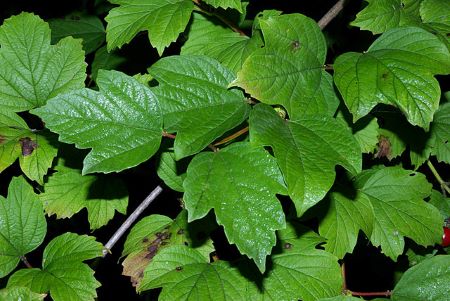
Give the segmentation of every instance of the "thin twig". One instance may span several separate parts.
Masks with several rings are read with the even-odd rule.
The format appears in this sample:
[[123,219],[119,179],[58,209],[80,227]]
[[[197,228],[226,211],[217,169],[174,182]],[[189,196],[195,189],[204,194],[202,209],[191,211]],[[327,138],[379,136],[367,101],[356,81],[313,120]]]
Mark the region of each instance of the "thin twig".
[[172,138],[170,139],[175,139],[176,137],[176,135],[168,133],[165,131],[163,131],[162,134],[163,137]]
[[427,165],[440,185],[441,188],[444,195],[445,197],[447,192],[448,193],[450,194],[450,188],[448,185],[448,183],[444,181],[435,168],[432,163],[428,160],[427,161]]
[[219,141],[213,144],[215,146],[221,145],[226,143],[242,135],[243,134],[247,133],[249,131],[249,127],[248,126],[244,128]]
[[32,268],[34,267],[30,264],[25,256],[21,256],[20,259],[25,265],[27,268]]
[[139,216],[156,198],[163,190],[160,186],[157,186],[142,202],[134,211],[125,221],[113,235],[110,239],[105,245],[103,251],[103,258],[109,253],[111,249],[115,244],[135,221]]
[[388,297],[392,295],[392,292],[389,290],[381,292],[357,292],[349,290],[346,291],[352,295],[352,296],[367,297],[374,297],[379,296]]
[[318,21],[318,24],[321,30],[322,30],[339,14],[342,9],[343,9],[345,0],[340,0]]

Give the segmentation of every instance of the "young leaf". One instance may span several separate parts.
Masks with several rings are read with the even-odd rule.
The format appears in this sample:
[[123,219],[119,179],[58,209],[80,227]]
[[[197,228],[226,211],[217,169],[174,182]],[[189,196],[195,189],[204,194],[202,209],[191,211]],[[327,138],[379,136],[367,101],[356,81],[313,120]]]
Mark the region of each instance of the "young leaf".
[[53,300],[58,301],[63,301],[67,300],[76,301],[93,301],[97,295],[96,290],[101,284],[93,277],[94,271],[81,261],[101,256],[103,246],[92,237],[85,235],[79,235],[68,232],[52,240],[47,246],[44,251],[42,263],[42,269],[23,269],[16,272],[9,278],[8,287],[19,286],[27,287],[37,293],[45,293],[49,292]]
[[198,252],[185,246],[175,246],[164,249],[155,256],[145,272],[143,281],[139,287],[139,292],[153,288],[163,287],[158,299],[162,301],[169,300],[231,300],[246,300],[246,285],[248,280],[242,276],[236,268],[233,268],[225,262],[219,261],[211,264]]
[[48,25],[39,17],[29,13],[22,13],[6,20],[0,28],[0,59],[3,63],[0,73],[0,109],[18,112],[45,105],[47,100],[61,93],[84,87],[85,71],[84,53],[82,49],[81,40],[76,40],[71,37],[64,38],[55,45],[50,45],[50,30]]
[[260,271],[264,273],[266,255],[270,254],[271,249],[275,245],[276,239],[274,231],[285,227],[284,214],[281,205],[274,194],[285,194],[285,188],[281,174],[275,161],[263,148],[251,146],[247,143],[235,143],[217,152],[202,153],[194,157],[189,165],[186,178],[183,184],[185,191],[183,199],[191,221],[204,217],[211,209],[215,210],[216,219],[219,224],[224,226],[225,233],[230,243],[235,243],[241,252],[254,260]]
[[255,35],[251,38],[239,34],[226,27],[222,24],[217,22],[215,18],[196,13],[194,13],[192,22],[189,27],[188,39],[181,49],[181,54],[206,55],[217,60],[226,67],[235,73],[240,70],[245,59],[254,51],[262,46],[262,41],[259,37],[259,35]]
[[98,73],[97,83],[101,92],[85,89],[75,91],[55,97],[44,107],[32,111],[43,119],[49,129],[60,134],[60,140],[69,143],[74,143],[79,148],[93,148],[84,160],[83,174],[95,172],[109,172],[118,171],[135,166],[151,157],[158,150],[161,139],[162,125],[162,117],[155,97],[151,90],[132,78],[120,72],[103,70]]
[[120,6],[111,9],[105,19],[107,22],[107,46],[109,51],[121,46],[129,42],[135,37],[137,33],[143,30],[148,30],[149,39],[151,43],[157,50],[160,55],[169,44],[177,39],[178,35],[184,30],[187,25],[194,7],[193,1],[188,0],[111,0],[109,2]]
[[364,54],[351,52],[343,54],[336,59],[334,66],[335,73],[334,78],[336,84],[343,97],[346,105],[352,114],[355,121],[368,114],[377,103],[382,103],[397,106],[405,115],[411,124],[420,126],[427,130],[439,105],[440,93],[439,85],[433,74],[450,74],[450,57],[449,50],[438,38],[422,29],[413,27],[403,27],[390,30],[379,37]]
[[383,252],[394,260],[403,252],[404,246],[404,236],[411,238],[417,243],[424,246],[431,245],[441,242],[442,230],[442,219],[438,210],[433,206],[422,200],[431,193],[431,184],[428,183],[424,175],[397,167],[385,167],[387,168],[369,170],[364,172],[357,177],[356,182],[357,189],[366,195],[369,199],[373,208],[374,216],[374,221],[372,233],[370,239],[375,246],[381,246]]
[[439,255],[423,261],[405,272],[397,284],[392,292],[391,300],[395,301],[418,300],[425,300],[436,301],[448,299],[448,294],[450,290],[450,255]]
[[218,8],[220,7],[225,9],[230,8],[232,8],[237,10],[240,12],[244,11],[243,10],[241,2],[241,0],[205,0],[205,4],[206,3],[216,8]]
[[269,145],[273,148],[275,156],[283,174],[288,187],[288,192],[296,207],[298,216],[301,216],[304,212],[322,199],[333,184],[335,176],[335,165],[339,164],[356,175],[361,169],[361,152],[358,144],[354,139],[348,129],[340,122],[332,118],[323,116],[307,116],[295,121],[283,121],[271,107],[261,104],[254,107],[250,115],[250,142],[265,145]]
[[115,211],[125,214],[128,202],[128,197],[125,185],[117,178],[97,176],[82,176],[80,170],[65,167],[60,169],[57,167],[58,171],[52,175],[44,186],[44,192],[38,196],[44,205],[45,212],[50,216],[56,214],[56,218],[69,218],[83,208],[87,208],[88,214],[88,220],[92,231],[105,225],[114,217]]
[[[342,289],[342,277],[338,260],[335,256],[327,252],[315,248],[315,246],[304,242],[304,238],[301,236],[297,238],[281,239],[282,253],[272,256],[273,266],[267,275],[263,280],[263,288],[264,298],[275,300],[299,300],[310,301],[338,295]],[[279,231],[283,238],[284,232],[288,230]]]
[[177,160],[199,152],[215,139],[241,123],[247,118],[249,107],[246,103],[242,92],[237,90],[228,90],[227,87],[234,76],[232,72],[221,65],[216,60],[203,56],[173,56],[161,59],[149,69],[149,73],[159,82],[159,86],[152,90],[158,98],[164,118],[164,129],[169,132],[177,131],[177,135],[174,144],[174,153]]
[[18,286],[14,286],[16,287],[12,287],[1,289],[0,292],[0,300],[7,301],[26,301],[41,301],[47,296],[44,294],[40,294],[32,292],[29,288]]
[[325,250],[333,254],[339,258],[343,258],[346,253],[352,253],[357,241],[359,230],[363,230],[370,238],[374,220],[374,214],[371,202],[366,195],[359,193],[353,201],[340,193],[331,193],[329,197],[329,208],[320,222],[319,229],[319,234],[327,239]]
[[21,177],[12,179],[8,188],[8,197],[6,199],[0,195],[0,277],[4,277],[16,267],[21,257],[35,249],[43,242],[46,232],[47,224],[43,212],[42,205],[34,192],[32,187]]
[[[311,102],[318,102],[314,106],[323,109],[322,115],[328,112],[328,99],[323,98],[322,94],[332,94],[329,80],[322,69],[326,54],[326,45],[324,37],[315,21],[300,14],[292,14],[259,19],[259,21],[265,40],[265,47],[254,51],[245,61],[242,68],[237,75],[237,79],[230,84],[240,87],[262,102],[269,104],[281,104],[287,109],[290,115],[296,114],[294,107],[303,111],[309,106]],[[301,115],[300,111],[297,115]]]
[[51,31],[52,43],[56,43],[63,38],[70,36],[83,39],[83,48],[87,54],[88,54],[94,51],[104,43],[105,39],[105,30],[102,21],[97,16],[81,15],[74,14],[68,16],[64,19],[55,19],[49,20],[49,24]]
[[421,25],[421,20],[419,14],[420,1],[412,0],[414,1],[396,0],[365,0],[369,3],[367,7],[357,14],[356,19],[350,24],[359,27],[364,30],[370,30],[373,34],[381,33],[393,28],[410,25]]
[[142,280],[145,270],[156,254],[168,247],[176,245],[190,246],[194,248],[203,255],[206,260],[209,260],[209,255],[214,249],[212,246],[212,241],[208,239],[200,240],[195,237],[201,232],[206,236],[208,233],[207,225],[202,224],[203,229],[197,228],[192,224],[187,224],[187,213],[184,209],[174,221],[166,216],[157,215],[153,215],[146,217],[137,223],[132,229],[126,240],[122,256],[127,256],[123,263],[123,275],[130,276],[133,286],[138,287]]

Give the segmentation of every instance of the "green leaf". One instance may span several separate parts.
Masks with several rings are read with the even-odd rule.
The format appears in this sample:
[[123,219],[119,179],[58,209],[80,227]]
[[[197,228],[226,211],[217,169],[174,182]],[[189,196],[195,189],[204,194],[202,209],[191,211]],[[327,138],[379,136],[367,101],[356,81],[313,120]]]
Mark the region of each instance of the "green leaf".
[[403,252],[404,246],[404,236],[411,238],[417,243],[424,246],[431,245],[441,242],[442,230],[442,219],[438,210],[433,206],[422,200],[431,193],[431,184],[428,183],[424,175],[397,167],[387,167],[384,168],[368,170],[358,176],[356,182],[357,189],[368,197],[372,205],[374,214],[374,221],[372,233],[370,240],[376,246],[381,246],[382,252],[394,260]]
[[392,291],[391,300],[396,301],[423,300],[436,301],[448,299],[448,293],[450,290],[450,255],[439,255],[426,260],[411,268],[405,272],[400,280]]
[[439,23],[444,24],[450,26],[450,2],[446,1],[438,0],[425,0],[421,2],[420,9],[420,14],[424,23]]
[[443,220],[450,217],[450,198],[446,197],[441,193],[435,190],[432,190],[429,203],[435,207],[440,211],[442,219]]
[[240,274],[238,270],[225,262],[220,261],[210,264],[198,251],[182,246],[175,246],[164,249],[156,255],[145,272],[143,281],[138,289],[140,291],[148,290],[152,288],[163,287],[158,299],[162,301],[169,300],[241,300],[245,300],[246,293],[245,286],[248,280]]
[[60,134],[60,141],[74,143],[79,148],[93,148],[84,160],[83,173],[120,171],[127,168],[135,166],[151,157],[158,150],[161,139],[162,125],[162,117],[155,97],[151,90],[132,78],[120,72],[101,70],[98,75],[97,82],[100,92],[88,89],[83,89],[58,96],[52,99],[46,106],[33,110],[33,113],[42,118],[49,129]]
[[439,84],[432,74],[450,74],[450,55],[448,49],[438,38],[422,29],[413,27],[403,27],[390,30],[379,37],[365,53],[345,53],[337,58],[334,65],[334,80],[344,99],[345,104],[353,115],[354,122],[367,114],[378,103],[390,104],[399,108],[411,124],[420,126],[427,130],[439,105],[440,93]]
[[56,156],[58,151],[56,138],[49,133],[40,135],[31,132],[24,138],[18,140],[21,145],[21,155],[19,155],[19,161],[21,169],[28,178],[42,185],[44,184],[44,178],[52,164],[53,161]]
[[250,142],[265,145],[269,145],[273,148],[275,156],[287,183],[289,195],[295,204],[298,216],[302,215],[307,209],[313,206],[323,198],[334,182],[335,174],[335,165],[340,164],[352,173],[357,174],[361,169],[361,152],[358,144],[354,139],[346,126],[332,118],[324,116],[306,116],[295,121],[283,121],[270,106],[263,105],[256,105],[250,115]]
[[108,52],[106,46],[103,46],[96,51],[91,67],[91,75],[94,80],[96,80],[99,69],[110,70],[116,69],[127,60],[126,58],[118,55],[114,51]]
[[240,70],[245,59],[254,51],[262,46],[262,42],[259,36],[255,35],[251,38],[239,34],[230,29],[223,24],[218,22],[216,18],[195,13],[189,28],[188,39],[180,50],[182,55],[190,54],[195,55],[206,55],[217,60],[223,65],[235,73]]
[[96,16],[72,14],[63,19],[55,19],[49,20],[49,24],[51,31],[52,43],[56,43],[63,38],[70,36],[83,39],[83,48],[87,54],[93,52],[103,44],[105,40],[105,30],[102,21]]
[[237,10],[240,12],[244,11],[243,10],[241,2],[241,0],[205,0],[204,2],[216,8],[218,8],[220,7],[225,9],[230,8],[232,8]]
[[450,165],[450,103],[446,103],[439,107],[439,108],[435,114],[434,119],[431,125],[430,132],[429,142],[427,142],[431,155],[435,155],[438,160],[446,163]]
[[196,153],[203,149],[214,140],[229,130],[240,124],[247,118],[249,107],[246,103],[242,92],[237,90],[228,90],[227,87],[234,76],[231,71],[225,68],[216,60],[203,56],[173,56],[161,59],[149,69],[149,73],[159,82],[159,86],[152,90],[158,98],[164,118],[164,129],[169,132],[177,131],[177,135],[174,144],[174,153],[177,160]]
[[157,49],[160,56],[166,47],[172,42],[176,40],[178,36],[186,27],[190,18],[194,5],[192,0],[111,0],[109,1],[120,6],[111,9],[105,19],[107,22],[107,45],[109,51],[130,42],[135,37],[137,33],[144,30],[148,30],[149,39],[152,45]]
[[301,115],[310,105],[322,109],[324,113],[329,111],[327,100],[336,105],[337,101],[332,98],[328,100],[324,95],[328,96],[333,94],[330,84],[330,80],[322,69],[326,54],[326,45],[324,37],[315,21],[300,14],[289,14],[291,15],[274,16],[259,20],[266,44],[264,48],[254,51],[246,60],[237,75],[237,79],[230,84],[240,87],[262,102],[269,104],[281,104],[287,109],[290,115],[294,114]]
[[63,39],[56,45],[50,45],[50,30],[48,25],[39,17],[29,13],[22,13],[6,20],[0,28],[0,60],[4,63],[0,71],[0,109],[18,112],[45,105],[47,100],[61,93],[84,87],[85,71],[84,53],[82,49],[81,40],[76,40],[70,37]]
[[32,292],[29,288],[17,286],[18,287],[13,287],[5,288],[0,290],[0,299],[4,301],[40,301],[44,299],[46,295],[44,294],[40,294]]
[[69,218],[84,208],[87,208],[88,214],[88,220],[92,231],[105,225],[114,217],[115,211],[125,214],[128,202],[128,197],[126,187],[120,179],[111,177],[101,176],[82,176],[80,170],[68,168],[69,167],[60,168],[56,167],[58,171],[49,177],[48,181],[44,186],[44,192],[38,196],[44,205],[45,212],[50,216],[55,214],[57,218]]
[[152,215],[144,218],[135,225],[127,237],[122,255],[127,257],[123,263],[123,275],[130,276],[133,286],[139,286],[144,276],[144,271],[157,253],[164,249],[175,245],[190,246],[194,248],[203,255],[206,260],[209,260],[209,254],[214,250],[211,239],[206,239],[200,240],[196,238],[201,232],[206,238],[209,233],[206,221],[202,223],[187,223],[187,211],[183,210],[174,221],[166,216],[156,215]]
[[157,169],[157,173],[159,177],[163,180],[165,184],[175,191],[184,192],[183,183],[186,176],[186,173],[179,174],[178,166],[177,162],[175,158],[174,152],[170,151],[165,151],[167,152],[162,152],[159,158],[159,163]]
[[275,161],[263,148],[254,147],[247,143],[235,143],[217,152],[202,153],[194,157],[189,165],[186,178],[183,184],[185,191],[183,199],[191,221],[204,217],[210,210],[214,209],[217,221],[220,225],[224,226],[225,233],[230,243],[235,243],[242,254],[246,254],[249,258],[253,259],[261,272],[265,271],[265,260],[277,240],[274,231],[285,227],[284,214],[281,205],[274,194],[285,194],[285,188],[281,174]]
[[[0,129],[0,173],[16,161],[16,159],[20,157],[22,153],[22,147],[20,141],[28,135],[31,134],[30,131],[25,128],[19,128],[5,127],[1,126]],[[10,114],[13,115],[14,113]]]
[[331,193],[329,197],[329,206],[324,217],[320,220],[319,231],[320,235],[326,238],[325,250],[342,259],[346,253],[352,253],[357,241],[359,230],[363,230],[370,238],[374,221],[374,214],[371,202],[368,197],[361,193],[353,200],[340,193]]
[[46,232],[47,224],[43,212],[42,205],[31,187],[22,176],[11,180],[8,190],[8,198],[0,197],[0,277],[4,277],[16,267],[21,257],[37,248],[43,242]]
[[[281,239],[282,253],[272,256],[273,266],[266,276],[263,280],[264,295],[264,299],[273,300],[299,300],[310,301],[322,298],[335,296],[341,293],[342,287],[342,278],[337,258],[333,255],[323,250],[315,249],[315,246],[308,243],[304,244],[301,237],[285,241]],[[279,235],[283,235],[284,229]]]
[[3,111],[1,112],[0,113],[0,126],[1,128],[6,127],[13,127],[17,129],[24,129],[28,128],[28,126],[24,120],[19,116],[16,114],[12,112],[7,111]]
[[376,148],[379,141],[378,139],[379,133],[379,128],[378,123],[376,118],[371,118],[364,123],[360,124],[356,123],[353,129],[353,136],[360,146],[362,153],[373,153]]
[[[342,296],[339,296],[328,298],[319,299],[319,301],[360,301],[364,299],[360,298],[359,298],[351,296],[346,296],[340,295]],[[372,300],[374,300],[373,298]]]
[[23,269],[16,272],[9,278],[8,287],[15,286],[24,286],[29,288],[36,293],[45,293],[49,292],[53,300],[58,301],[86,301],[93,300],[97,297],[96,290],[101,284],[93,277],[94,271],[81,261],[101,256],[103,246],[92,237],[85,235],[79,235],[68,232],[53,239],[47,246],[44,251],[42,263],[43,269]]
[[373,34],[382,33],[393,28],[410,25],[420,25],[421,22],[419,14],[419,8],[421,0],[365,0],[369,3],[367,7],[357,14],[356,19],[350,24],[359,27],[364,30],[370,30]]

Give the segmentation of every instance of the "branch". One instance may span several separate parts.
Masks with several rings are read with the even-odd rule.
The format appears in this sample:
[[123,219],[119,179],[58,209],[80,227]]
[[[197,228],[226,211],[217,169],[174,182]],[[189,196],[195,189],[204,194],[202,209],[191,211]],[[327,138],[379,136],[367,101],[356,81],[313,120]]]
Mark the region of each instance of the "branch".
[[448,186],[448,182],[445,182],[439,174],[431,162],[432,161],[427,160],[427,165],[440,185],[443,194],[445,197],[447,192],[448,193],[450,194],[450,187]]
[[343,9],[345,0],[340,0],[318,21],[318,24],[321,30],[322,30],[339,14],[342,9]]
[[162,191],[162,188],[158,185],[142,202],[134,211],[125,221],[113,235],[110,239],[105,245],[103,251],[103,258],[109,253],[111,253],[110,250],[115,244],[135,221],[139,216],[156,198]]
[[[176,137],[176,135],[168,133],[165,131],[163,131],[162,134],[163,137],[166,137],[171,139],[175,139]],[[219,149],[214,146],[216,145],[209,144],[208,147],[209,148],[214,152],[217,152]]]

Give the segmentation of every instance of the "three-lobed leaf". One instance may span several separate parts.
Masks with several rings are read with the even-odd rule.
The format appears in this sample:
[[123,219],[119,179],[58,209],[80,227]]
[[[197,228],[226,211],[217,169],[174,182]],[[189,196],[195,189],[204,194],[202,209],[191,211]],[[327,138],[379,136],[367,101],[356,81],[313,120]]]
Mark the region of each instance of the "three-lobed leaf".
[[8,188],[8,195],[7,200],[0,195],[0,277],[5,276],[17,266],[21,257],[37,248],[43,242],[47,228],[42,206],[37,195],[33,192],[33,188],[29,185],[23,177],[20,177],[12,179]]
[[6,20],[0,28],[0,59],[3,65],[0,69],[0,109],[18,112],[45,105],[47,100],[61,93],[84,87],[85,71],[84,53],[82,49],[81,40],[76,40],[71,37],[64,38],[55,45],[50,45],[50,30],[48,24],[38,17],[30,13],[22,13]]
[[266,257],[270,252],[276,241],[275,231],[285,227],[285,219],[281,205],[274,194],[285,194],[285,188],[282,176],[274,159],[261,147],[255,147],[246,142],[232,144],[218,152],[201,153],[194,157],[188,168],[186,178],[183,184],[185,192],[183,199],[191,221],[204,217],[210,210],[214,209],[217,221],[222,226],[230,243],[235,243],[241,253],[254,260],[260,271],[264,273],[266,262]]
[[96,290],[101,284],[93,277],[94,271],[82,262],[86,260],[101,256],[103,246],[92,237],[85,235],[79,235],[69,232],[53,239],[47,246],[44,251],[42,263],[42,269],[35,268],[29,269],[23,269],[16,272],[8,279],[8,287],[21,286],[30,288],[33,292],[40,293],[45,293],[49,292],[53,300],[58,301],[84,301],[93,300],[97,297]]
[[349,52],[343,54],[336,59],[334,66],[335,71],[334,78],[336,85],[355,121],[368,114],[377,103],[389,104],[398,107],[411,124],[420,126],[427,130],[435,112],[439,107],[440,93],[439,84],[433,75],[450,73],[450,54],[448,49],[438,38],[422,29],[414,27],[403,27],[390,30],[379,37],[364,54]]
[[252,143],[270,146],[273,148],[275,156],[282,172],[287,185],[289,194],[295,205],[299,216],[322,199],[333,184],[335,176],[334,166],[339,164],[356,175],[361,169],[361,152],[358,144],[354,139],[348,129],[340,122],[332,118],[324,116],[305,116],[294,121],[283,121],[273,109],[266,105],[261,104],[254,107],[250,115],[250,139]]
[[151,157],[158,150],[161,139],[162,127],[162,115],[155,96],[149,88],[140,83],[135,79],[117,71],[100,71],[96,80],[101,92],[88,89],[83,89],[60,95],[54,98],[43,107],[33,110],[33,112],[43,119],[49,129],[59,134],[62,142],[73,143],[79,148],[93,148],[84,160],[83,174],[95,172],[109,172],[118,171],[135,166]]

